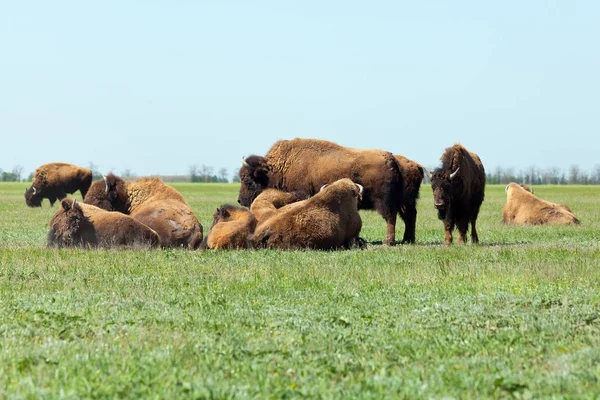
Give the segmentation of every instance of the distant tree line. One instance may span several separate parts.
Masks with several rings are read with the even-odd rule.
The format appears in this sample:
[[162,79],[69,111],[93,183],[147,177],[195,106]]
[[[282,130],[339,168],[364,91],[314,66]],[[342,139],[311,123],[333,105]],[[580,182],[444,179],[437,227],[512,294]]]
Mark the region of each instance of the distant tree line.
[[[487,184],[506,184],[510,182],[524,183],[534,185],[550,184],[557,185],[579,184],[584,185],[600,185],[600,164],[596,164],[592,171],[583,171],[576,165],[571,165],[567,171],[557,167],[543,169],[534,166],[518,171],[512,168],[497,167],[491,171],[487,171]],[[240,181],[236,170],[229,180],[227,168],[220,168],[215,174],[214,167],[194,164],[190,166],[187,175],[161,176],[165,182],[219,182],[224,183]],[[0,169],[0,181],[10,182],[33,181],[33,171],[25,179],[22,175],[24,168],[20,165],[15,165],[10,172]],[[89,163],[89,167],[93,172],[93,180],[103,179],[95,164]],[[121,172],[120,177],[132,179],[138,176],[129,169]]]

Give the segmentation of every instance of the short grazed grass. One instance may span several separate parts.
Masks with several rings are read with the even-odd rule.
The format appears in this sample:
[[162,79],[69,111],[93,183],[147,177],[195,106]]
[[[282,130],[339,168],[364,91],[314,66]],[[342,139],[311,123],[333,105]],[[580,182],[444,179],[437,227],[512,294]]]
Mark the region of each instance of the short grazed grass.
[[[489,186],[478,224],[481,246],[444,246],[442,224],[435,217],[429,185],[422,186],[416,245],[388,247],[378,245],[385,233],[385,222],[374,212],[363,212],[363,236],[370,244],[366,250],[330,252],[312,251],[254,251],[194,252],[179,250],[122,251],[44,248],[47,224],[54,212],[46,201],[41,209],[27,209],[23,198],[24,184],[0,184],[0,398],[240,398],[322,397],[337,398],[596,398],[600,397],[600,187],[571,186],[534,188],[540,197],[569,205],[583,224],[575,227],[513,227],[500,225],[504,186]],[[207,231],[215,208],[223,202],[236,203],[238,186],[225,184],[174,184],[185,196]],[[396,235],[402,237],[402,223]]]

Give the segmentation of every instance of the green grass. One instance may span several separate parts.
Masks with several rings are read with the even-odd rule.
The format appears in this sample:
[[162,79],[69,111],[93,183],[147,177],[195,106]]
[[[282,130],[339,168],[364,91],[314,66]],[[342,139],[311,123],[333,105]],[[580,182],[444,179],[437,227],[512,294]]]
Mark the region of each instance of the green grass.
[[[600,397],[600,187],[535,187],[537,196],[569,205],[583,224],[576,227],[514,227],[500,225],[504,186],[489,186],[478,224],[481,246],[441,246],[444,236],[441,222],[436,219],[429,185],[422,186],[416,245],[389,247],[369,245],[368,249],[336,252],[268,251],[193,252],[180,250],[121,251],[44,248],[48,222],[55,211],[45,202],[42,209],[27,209],[23,198],[24,184],[0,184],[0,398],[241,398],[323,397],[328,398],[596,398]],[[216,184],[177,184],[207,230],[216,206],[237,200],[237,186]],[[386,223],[374,212],[363,212],[363,237],[371,243],[383,240]]]

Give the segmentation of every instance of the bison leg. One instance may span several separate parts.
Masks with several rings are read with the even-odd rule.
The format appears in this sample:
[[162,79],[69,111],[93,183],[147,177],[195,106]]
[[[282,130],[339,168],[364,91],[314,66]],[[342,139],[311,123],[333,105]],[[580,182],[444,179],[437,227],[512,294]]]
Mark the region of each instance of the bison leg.
[[468,226],[469,222],[468,219],[462,219],[457,223],[458,237],[458,243],[461,244],[465,244],[467,241],[467,236]]
[[395,245],[395,229],[397,217],[396,213],[395,212],[389,216],[386,220],[387,226],[386,238],[384,242],[382,242],[386,245],[390,245],[391,246]]
[[57,200],[57,198],[56,197],[48,197],[48,199],[50,203],[50,204],[52,208],[54,204]]
[[454,229],[454,222],[452,221],[444,220],[445,236],[445,244],[450,245],[453,241],[452,232]]
[[402,243],[415,243],[415,234],[417,211],[416,206],[410,206],[402,207],[400,211],[400,215],[405,225],[405,229],[403,238]]
[[476,229],[476,217],[475,217],[471,219],[471,238],[472,244],[478,244],[479,242],[478,235]]

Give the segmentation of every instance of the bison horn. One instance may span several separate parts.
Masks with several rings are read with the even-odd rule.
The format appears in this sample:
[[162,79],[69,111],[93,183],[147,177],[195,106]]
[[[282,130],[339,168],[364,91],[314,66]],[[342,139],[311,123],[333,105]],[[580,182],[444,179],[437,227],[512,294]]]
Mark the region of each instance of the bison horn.
[[324,188],[328,186],[328,184],[324,184],[320,189],[319,192],[323,190]]
[[74,199],[72,205],[71,204],[71,209],[74,209],[77,201],[75,200],[77,199]]
[[250,166],[246,161],[244,157],[241,158],[242,164],[245,168],[246,167],[250,168]]
[[450,174],[450,178],[451,180],[454,179],[457,175],[459,171],[460,167],[458,167],[454,172]]
[[362,195],[364,191],[364,187],[361,185],[357,183],[356,184],[359,189],[359,193],[362,197]]
[[103,178],[106,186],[105,191],[107,194],[109,190],[109,182],[106,176],[103,175]]
[[429,180],[430,182],[432,178],[432,174],[424,167],[423,166],[423,170],[426,176],[427,176]]
[[36,188],[32,186],[34,196],[36,193]]

